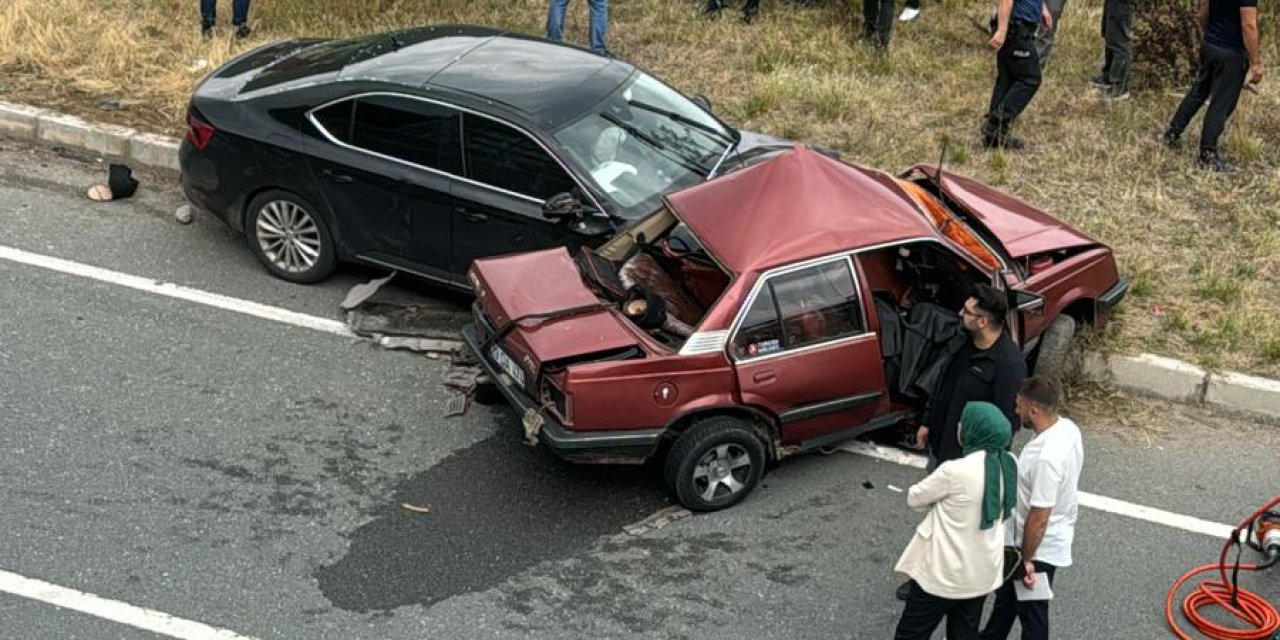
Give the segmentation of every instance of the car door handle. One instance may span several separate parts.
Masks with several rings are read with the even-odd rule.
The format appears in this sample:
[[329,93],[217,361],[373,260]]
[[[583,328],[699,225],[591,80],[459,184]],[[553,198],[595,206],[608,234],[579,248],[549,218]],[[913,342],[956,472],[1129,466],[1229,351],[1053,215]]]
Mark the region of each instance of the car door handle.
[[330,169],[324,169],[321,173],[324,177],[334,183],[345,184],[353,182],[354,178],[349,175],[338,173]]
[[460,207],[455,210],[464,218],[471,221],[483,221],[488,219],[487,215],[481,212],[475,211],[465,208]]
[[753,381],[759,383],[764,383],[776,380],[776,372],[771,370],[755,372],[752,377]]

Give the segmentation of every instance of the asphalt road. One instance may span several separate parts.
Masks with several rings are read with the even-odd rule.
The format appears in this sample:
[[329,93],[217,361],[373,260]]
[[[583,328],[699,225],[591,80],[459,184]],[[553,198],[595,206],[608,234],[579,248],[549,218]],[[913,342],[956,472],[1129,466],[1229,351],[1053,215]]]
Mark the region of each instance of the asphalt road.
[[[517,421],[500,407],[473,406],[465,416],[444,419],[446,364],[344,338],[0,259],[0,569],[265,640],[335,638],[890,638],[899,611],[891,568],[917,519],[899,492],[921,477],[918,470],[849,454],[797,457],[770,473],[758,493],[728,512],[695,516],[635,537],[621,529],[668,505],[653,468],[598,468],[569,466],[519,443]],[[348,269],[324,284],[301,288],[274,280],[258,267],[243,242],[206,214],[187,227],[171,220],[181,200],[171,181],[143,172],[140,195],[120,203],[90,204],[80,194],[106,170],[94,163],[0,141],[0,245],[336,319],[337,305],[349,286],[377,272]],[[1231,524],[1280,491],[1280,430],[1194,409],[1122,398],[1094,399],[1071,408],[1087,432],[1084,490],[1208,520]],[[1077,565],[1060,573],[1053,612],[1055,638],[1164,638],[1164,591],[1182,570],[1214,559],[1220,542],[1208,536],[1083,509],[1076,547]],[[0,625],[6,638],[156,638],[158,634],[0,592]],[[410,285],[396,293],[457,310],[459,300]],[[1280,569],[1246,582],[1275,601],[1280,598]]]

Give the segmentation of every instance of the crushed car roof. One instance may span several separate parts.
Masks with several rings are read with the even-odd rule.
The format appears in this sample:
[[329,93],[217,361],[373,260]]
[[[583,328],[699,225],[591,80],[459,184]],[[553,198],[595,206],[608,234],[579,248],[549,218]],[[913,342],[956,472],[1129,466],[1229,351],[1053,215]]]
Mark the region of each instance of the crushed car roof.
[[907,194],[886,174],[842,163],[798,144],[792,149],[761,163],[666,196],[666,201],[674,213],[725,268],[739,274],[765,270],[837,252],[916,238],[936,236],[933,228]]

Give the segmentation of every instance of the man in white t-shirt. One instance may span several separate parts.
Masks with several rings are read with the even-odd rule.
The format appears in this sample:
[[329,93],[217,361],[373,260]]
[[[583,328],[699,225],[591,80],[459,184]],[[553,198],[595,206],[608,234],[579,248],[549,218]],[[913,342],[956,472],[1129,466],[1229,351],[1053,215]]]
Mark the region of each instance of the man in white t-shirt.
[[1006,640],[1016,617],[1022,628],[1021,640],[1046,640],[1049,636],[1048,610],[1050,601],[1045,599],[1021,601],[1017,599],[1014,581],[1019,580],[1030,589],[1037,580],[1046,580],[1052,585],[1055,572],[1072,564],[1072,544],[1078,512],[1078,483],[1083,460],[1083,446],[1080,430],[1074,422],[1059,415],[1060,399],[1057,387],[1047,379],[1032,376],[1023,382],[1016,397],[1016,407],[1019,418],[1034,430],[1035,436],[1023,447],[1018,460],[1018,496],[1015,517],[1008,520],[1006,531],[1006,545],[1022,549],[1023,566],[997,590],[993,610],[981,635],[981,640]]

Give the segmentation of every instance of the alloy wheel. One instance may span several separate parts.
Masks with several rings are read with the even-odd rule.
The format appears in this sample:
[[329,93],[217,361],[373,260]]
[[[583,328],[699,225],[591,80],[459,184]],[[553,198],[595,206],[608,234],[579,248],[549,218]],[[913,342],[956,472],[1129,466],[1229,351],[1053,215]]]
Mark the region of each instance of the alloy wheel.
[[278,269],[291,273],[304,273],[314,268],[321,258],[322,246],[321,232],[316,222],[307,211],[295,203],[287,200],[273,200],[262,206],[256,218],[255,232],[260,249],[268,261]]
[[734,443],[725,443],[708,450],[698,461],[693,470],[694,489],[705,502],[722,499],[740,492],[746,487],[752,472],[750,456],[744,447]]

